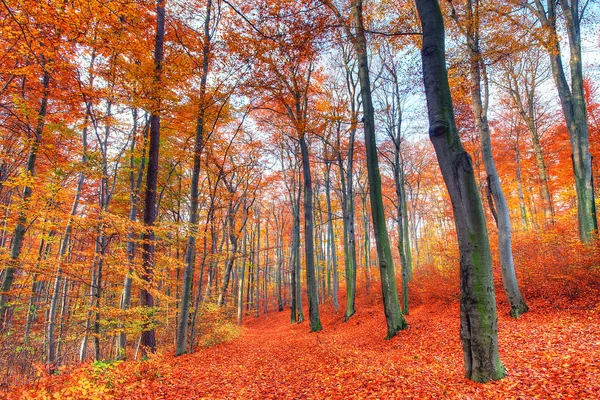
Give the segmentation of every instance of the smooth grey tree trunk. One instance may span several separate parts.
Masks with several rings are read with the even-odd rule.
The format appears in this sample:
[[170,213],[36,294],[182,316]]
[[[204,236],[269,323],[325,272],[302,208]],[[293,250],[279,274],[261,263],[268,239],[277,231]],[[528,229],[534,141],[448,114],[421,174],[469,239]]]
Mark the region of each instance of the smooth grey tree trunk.
[[370,265],[371,266],[371,253],[370,231],[371,229],[368,216],[367,207],[367,198],[366,187],[361,194],[362,209],[363,229],[364,230],[363,234],[364,240],[363,247],[365,267],[366,289],[367,293],[369,293],[371,288]]
[[179,310],[179,321],[176,336],[176,356],[186,353],[187,347],[187,329],[189,322],[189,314],[192,292],[192,288],[196,254],[196,239],[198,228],[199,190],[199,183],[201,159],[200,159],[204,146],[204,128],[205,112],[206,106],[204,100],[206,92],[207,81],[209,69],[209,58],[211,42],[210,29],[212,0],[208,0],[206,4],[206,12],[204,24],[203,50],[202,53],[202,70],[199,93],[200,102],[196,124],[192,177],[190,190],[191,194],[191,205],[189,221],[189,233],[186,246],[184,275],[182,285],[181,300]]
[[485,168],[488,194],[491,194],[490,208],[495,217],[498,231],[498,248],[503,285],[507,295],[511,309],[510,315],[517,318],[529,310],[521,294],[516,275],[512,250],[511,224],[507,202],[502,188],[493,156],[490,131],[487,114],[489,99],[487,75],[480,48],[480,40],[479,33],[480,29],[479,0],[466,0],[465,8],[466,12],[465,21],[461,21],[455,12],[452,14],[457,24],[461,29],[466,40],[469,58],[471,98],[475,124],[479,134],[482,160]]
[[379,168],[375,130],[374,110],[372,101],[368,62],[366,37],[363,23],[362,6],[362,0],[353,0],[351,4],[352,18],[355,30],[353,42],[359,64],[359,77],[361,92],[365,138],[368,178],[370,190],[370,197],[373,226],[376,242],[382,289],[382,293],[387,326],[387,339],[394,337],[399,331],[407,328],[407,324],[402,315],[398,295],[393,261],[387,229],[382,197],[381,178]]
[[507,73],[508,87],[508,91],[519,113],[529,130],[533,145],[541,188],[545,218],[553,223],[555,214],[552,199],[549,188],[546,163],[544,159],[540,141],[540,136],[537,122],[536,103],[536,90],[541,83],[539,80],[539,60],[535,59],[530,62],[532,65],[520,74],[516,69],[514,65],[510,65]]
[[529,226],[527,215],[527,211],[525,203],[525,198],[523,190],[522,177],[521,157],[519,147],[519,133],[517,129],[516,135],[515,152],[516,174],[517,185],[521,218],[523,224],[527,229]]
[[507,374],[498,354],[497,317],[490,248],[484,214],[475,179],[471,157],[464,149],[461,143],[455,121],[445,62],[445,34],[442,14],[437,0],[416,0],[423,33],[422,55],[423,75],[430,124],[429,135],[435,149],[442,174],[451,199],[460,252],[460,276],[461,296],[460,303],[461,335],[465,365],[465,377],[479,383],[501,379]]
[[332,264],[332,277],[333,281],[332,288],[332,298],[335,314],[339,311],[338,293],[339,289],[337,266],[337,259],[334,230],[333,225],[333,216],[331,202],[331,185],[330,176],[331,162],[326,162],[325,186],[327,207],[328,223],[329,256]]
[[[129,220],[132,223],[137,221],[137,214],[140,198],[140,194],[145,166],[146,154],[145,156],[146,148],[145,144],[149,128],[147,123],[144,128],[142,153],[140,163],[137,169],[137,175],[136,177],[135,157],[134,153],[136,140],[137,124],[137,109],[133,110],[133,135],[130,149],[129,166],[130,203]],[[132,227],[128,233],[126,248],[126,255],[128,270],[124,280],[120,303],[121,310],[125,311],[129,309],[131,305],[131,297],[133,280],[133,276],[135,272],[135,259],[136,245],[135,241],[137,234]],[[117,337],[116,354],[117,359],[126,359],[127,336],[124,330],[123,324],[120,324],[121,331]]]
[[322,329],[319,312],[318,291],[315,273],[314,250],[313,219],[313,195],[308,148],[304,133],[300,138],[300,146],[302,158],[302,164],[304,183],[304,214],[305,264],[309,310],[310,332],[316,332]]
[[256,210],[257,217],[256,232],[257,236],[256,253],[255,276],[255,293],[254,291],[255,299],[255,305],[254,303],[255,311],[255,317],[258,318],[259,317],[260,303],[260,265],[261,243],[261,226],[260,209],[260,205],[257,205],[257,212]]
[[[552,72],[564,115],[570,140],[577,198],[579,235],[582,242],[587,242],[591,241],[598,229],[593,182],[591,158],[589,150],[589,140],[587,114],[584,91],[581,46],[581,12],[578,0],[547,0],[545,9],[541,0],[536,0],[533,5],[526,4],[537,16],[541,24],[546,30],[546,36],[543,44],[549,54]],[[561,7],[569,43],[569,61],[571,84],[570,87],[564,70],[556,21],[560,19],[556,12],[556,3]]]
[[247,259],[247,231],[245,228],[242,241],[242,260],[240,270],[240,274],[238,287],[237,300],[237,324],[241,326],[243,322],[243,293],[245,274]]

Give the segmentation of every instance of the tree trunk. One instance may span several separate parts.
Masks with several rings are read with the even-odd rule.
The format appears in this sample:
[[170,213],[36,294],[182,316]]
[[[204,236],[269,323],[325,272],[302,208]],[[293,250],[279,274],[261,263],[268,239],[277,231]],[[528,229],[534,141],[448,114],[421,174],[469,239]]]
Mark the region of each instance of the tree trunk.
[[[27,212],[28,204],[33,192],[33,188],[26,184],[23,190],[22,201],[23,206],[19,213],[13,235],[10,252],[10,259],[8,260],[0,286],[0,319],[6,310],[6,304],[9,298],[8,292],[11,289],[14,279],[15,272],[19,265],[19,259],[21,252],[23,240],[27,229]],[[37,117],[37,123],[29,149],[26,165],[25,174],[29,177],[33,177],[35,168],[38,149],[40,144],[46,120],[47,108],[49,97],[50,74],[45,69],[42,80],[42,97]]]
[[490,249],[484,214],[474,176],[472,160],[461,144],[453,113],[452,102],[445,63],[445,36],[442,14],[437,0],[415,0],[421,22],[423,35],[422,56],[424,83],[426,95],[430,127],[429,134],[435,149],[442,174],[451,199],[460,252],[460,275],[461,297],[460,301],[461,333],[465,364],[465,377],[477,382],[485,382],[502,378],[507,374],[499,358],[497,335],[497,318]]
[[[140,164],[137,170],[137,177],[135,174],[135,159],[134,152],[136,139],[135,134],[137,130],[137,112],[134,108],[133,117],[133,129],[134,135],[130,150],[129,166],[130,202],[129,221],[133,223],[137,220],[137,213],[140,196],[139,196],[143,179],[143,174],[145,167],[145,154],[146,148],[145,144],[148,130],[148,125],[144,126],[144,131],[142,152]],[[136,246],[135,239],[137,235],[135,229],[131,228],[128,233],[126,248],[126,255],[128,270],[124,280],[122,293],[120,303],[121,310],[125,311],[130,308],[133,277],[135,270],[135,256]],[[122,330],[119,334],[117,339],[116,354],[117,359],[126,359],[127,337],[122,324],[119,325]]]
[[[82,192],[85,176],[83,171],[80,172],[75,196],[62,240],[57,264],[58,264],[48,315],[47,332],[47,361],[48,371],[51,375],[55,372],[57,365],[57,356],[55,336],[56,318],[59,301],[61,293],[62,279],[62,266],[67,254],[70,245],[73,226],[73,219],[77,213],[78,207]],[[83,146],[82,165],[87,165],[87,128],[83,128]]]
[[371,93],[371,89],[368,64],[367,45],[363,23],[362,6],[362,0],[352,0],[352,16],[355,26],[354,45],[358,61],[362,103],[368,176],[373,227],[375,235],[381,279],[383,300],[387,326],[387,340],[393,337],[401,330],[408,327],[401,313],[397,289],[393,261],[386,223],[382,198],[381,178],[379,168],[375,130],[375,119]]
[[247,261],[246,259],[247,255],[247,232],[245,228],[244,231],[242,246],[242,259],[240,271],[240,275],[238,288],[237,299],[237,324],[241,326],[243,321],[243,293],[245,274],[245,268]]
[[204,146],[204,121],[205,107],[204,100],[209,69],[210,37],[211,10],[212,0],[208,0],[206,6],[206,13],[204,25],[202,71],[199,94],[200,102],[196,125],[196,133],[194,149],[194,159],[190,192],[191,192],[191,206],[189,222],[190,233],[187,240],[185,259],[185,266],[179,314],[179,323],[177,329],[176,355],[180,355],[185,353],[187,348],[187,329],[189,321],[189,313],[192,291],[195,257],[196,239],[198,227],[199,182],[201,157]]
[[[488,89],[486,72],[480,51],[479,36],[479,5],[478,1],[467,0],[467,17],[465,33],[469,57],[472,107],[476,125],[479,135],[483,162],[487,177],[488,189],[493,199],[493,203],[490,207],[494,213],[494,204],[497,216],[498,240],[498,247],[503,285],[507,295],[511,309],[510,315],[517,318],[529,310],[521,294],[516,276],[512,251],[511,225],[508,207],[500,182],[492,151],[490,130],[487,116],[488,100]],[[484,83],[485,101],[482,97],[482,78]]]
[[[549,189],[546,167],[540,143],[540,139],[538,129],[536,122],[535,107],[535,73],[531,83],[524,81],[527,105],[523,101],[515,71],[510,71],[509,81],[510,79],[509,89],[510,93],[519,113],[525,122],[530,133],[533,144],[534,152],[538,169],[538,174],[541,186],[542,196],[544,204],[544,213],[547,220],[554,222],[554,210],[552,200]],[[529,88],[526,87],[531,84]]]
[[315,274],[314,251],[313,222],[313,196],[308,149],[304,133],[300,138],[300,144],[302,159],[302,164],[304,183],[304,220],[305,229],[304,234],[305,244],[305,262],[307,286],[307,291],[309,307],[310,332],[320,331],[322,327],[319,314],[318,291]]
[[154,271],[155,236],[153,227],[157,212],[156,205],[156,194],[158,171],[160,136],[160,96],[158,92],[161,79],[164,48],[165,20],[165,0],[158,0],[156,9],[157,15],[154,57],[153,108],[151,112],[149,149],[148,154],[148,168],[147,172],[144,214],[144,225],[146,229],[143,239],[143,267],[142,278],[144,285],[140,291],[140,307],[148,309],[148,320],[143,324],[141,339],[142,354],[145,358],[148,352],[155,353],[156,346],[155,330],[153,326],[153,316],[154,298],[149,290],[153,283]]
[[588,131],[587,112],[584,93],[581,51],[580,18],[579,1],[558,0],[563,12],[569,44],[571,87],[569,86],[563,67],[559,38],[556,25],[557,18],[554,0],[547,0],[547,10],[543,9],[542,1],[536,2],[536,12],[541,23],[547,30],[547,38],[544,44],[550,57],[552,73],[558,92],[569,135],[572,152],[572,159],[577,197],[579,234],[582,242],[590,242],[598,229],[594,193]]
[[255,268],[256,273],[255,274],[255,305],[254,303],[255,311],[255,317],[257,318],[259,317],[260,301],[260,262],[261,246],[260,207],[257,207],[257,224],[256,228],[257,236],[256,261]]
[[370,225],[367,210],[367,194],[363,192],[361,195],[362,205],[362,209],[364,244],[364,258],[365,266],[366,288],[367,293],[369,293],[371,284],[370,279],[370,273],[371,257],[370,253],[371,249],[370,236]]
[[325,177],[326,195],[328,222],[328,234],[329,250],[332,267],[333,288],[332,292],[334,311],[336,314],[339,310],[338,295],[338,287],[337,258],[333,222],[333,216],[331,204],[331,194],[330,175],[331,163],[326,161],[326,173]]
[[517,129],[516,138],[515,151],[516,173],[516,177],[518,189],[519,204],[520,208],[521,218],[523,225],[528,229],[528,223],[527,214],[523,189],[522,179],[521,164],[521,159],[519,145],[519,134]]

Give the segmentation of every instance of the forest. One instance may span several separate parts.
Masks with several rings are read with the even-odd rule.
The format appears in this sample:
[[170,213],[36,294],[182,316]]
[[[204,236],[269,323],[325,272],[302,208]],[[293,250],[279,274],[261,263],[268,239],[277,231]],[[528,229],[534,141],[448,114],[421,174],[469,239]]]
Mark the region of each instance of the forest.
[[600,173],[600,7],[596,0],[245,0],[0,0],[0,398],[52,399],[303,398],[595,398],[600,391],[600,242],[597,219]]

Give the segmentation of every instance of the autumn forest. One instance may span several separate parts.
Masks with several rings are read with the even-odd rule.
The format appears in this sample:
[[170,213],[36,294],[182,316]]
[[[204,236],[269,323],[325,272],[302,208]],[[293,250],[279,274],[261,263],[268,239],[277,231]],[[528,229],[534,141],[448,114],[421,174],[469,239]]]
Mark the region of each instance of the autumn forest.
[[593,0],[407,0],[0,0],[0,398],[62,399],[157,398],[595,398],[600,392],[600,249],[596,208],[600,194],[600,6]]

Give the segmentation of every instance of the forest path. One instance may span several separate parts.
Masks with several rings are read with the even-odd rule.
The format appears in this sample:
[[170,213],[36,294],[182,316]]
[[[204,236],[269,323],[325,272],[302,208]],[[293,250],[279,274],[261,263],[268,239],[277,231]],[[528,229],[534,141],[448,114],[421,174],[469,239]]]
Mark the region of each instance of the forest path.
[[289,324],[289,310],[246,321],[241,338],[197,352],[192,355],[169,359],[169,368],[148,387],[145,395],[141,396],[135,383],[131,398],[202,398],[277,399],[300,398],[378,398],[391,399],[454,398],[458,399],[479,398],[596,398],[600,392],[600,309],[560,311],[534,305],[532,311],[516,321],[501,312],[499,319],[501,357],[508,370],[507,379],[485,385],[472,383],[463,378],[462,351],[459,338],[458,304],[443,304],[415,307],[408,319],[410,327],[391,340],[385,341],[385,320],[377,297],[359,305],[357,313],[347,322],[342,322],[343,312],[335,314],[330,306],[322,307],[323,332],[309,333],[308,323]]
[[528,399],[532,398],[597,399],[600,392],[600,305],[597,298],[583,308],[560,310],[547,304],[530,302],[532,310],[517,320],[509,318],[506,304],[499,304],[499,342],[501,359],[508,370],[506,379],[486,384],[477,384],[464,379],[462,352],[459,336],[459,307],[457,302],[414,307],[408,317],[409,329],[401,332],[391,340],[384,340],[386,328],[379,295],[373,294],[357,303],[357,313],[347,322],[343,323],[343,312],[334,314],[331,305],[321,307],[322,332],[310,333],[308,323],[290,324],[289,309],[257,318],[247,318],[242,335],[237,339],[179,357],[168,355],[154,357],[144,362],[127,362],[101,374],[91,369],[64,375],[24,392],[16,398],[59,399],[105,398],[110,399],[338,399],[418,399],[437,398],[466,399]]

